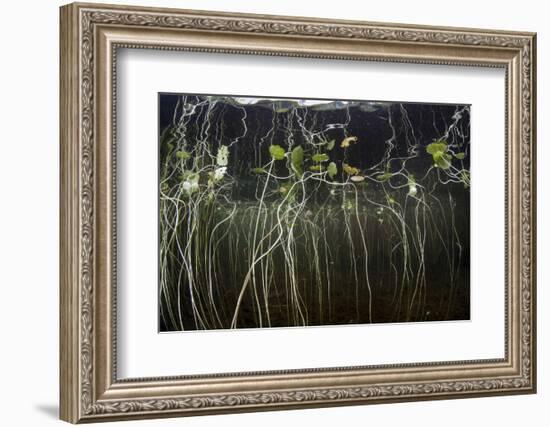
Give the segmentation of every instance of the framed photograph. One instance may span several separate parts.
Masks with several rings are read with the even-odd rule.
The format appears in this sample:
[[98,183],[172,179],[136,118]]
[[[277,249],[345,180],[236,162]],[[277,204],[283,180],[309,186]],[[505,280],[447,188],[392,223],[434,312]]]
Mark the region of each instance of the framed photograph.
[[535,280],[536,276],[535,89],[536,34],[529,33],[87,4],[73,4],[61,7],[61,321],[61,418],[71,423],[280,409],[533,393],[536,389]]

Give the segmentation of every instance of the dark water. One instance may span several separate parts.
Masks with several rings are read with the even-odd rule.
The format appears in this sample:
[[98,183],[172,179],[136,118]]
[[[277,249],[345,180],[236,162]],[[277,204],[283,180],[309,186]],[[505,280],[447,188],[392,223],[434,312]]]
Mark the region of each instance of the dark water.
[[332,100],[327,101],[160,94],[159,99],[159,219],[159,277],[160,331],[233,328],[274,327],[470,319],[469,253],[469,142],[470,106],[454,105]]

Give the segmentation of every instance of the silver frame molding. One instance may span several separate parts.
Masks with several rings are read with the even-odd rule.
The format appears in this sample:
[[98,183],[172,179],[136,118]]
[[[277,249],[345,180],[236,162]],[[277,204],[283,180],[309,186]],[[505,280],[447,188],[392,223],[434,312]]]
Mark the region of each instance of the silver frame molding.
[[[72,423],[267,410],[529,393],[536,392],[536,282],[536,186],[535,154],[536,35],[532,33],[345,21],[76,3],[61,7],[60,66],[61,209],[60,226],[60,351],[61,419]],[[118,48],[157,49],[367,61],[382,61],[505,68],[506,75],[506,169],[505,256],[506,297],[505,352],[504,359],[241,373],[165,378],[116,379],[116,161],[115,157],[116,53]]]

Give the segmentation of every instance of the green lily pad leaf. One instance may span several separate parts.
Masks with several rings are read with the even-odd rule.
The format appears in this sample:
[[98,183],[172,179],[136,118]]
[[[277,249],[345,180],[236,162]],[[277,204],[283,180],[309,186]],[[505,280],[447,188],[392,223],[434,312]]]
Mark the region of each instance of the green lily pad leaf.
[[436,152],[433,156],[434,162],[436,167],[438,167],[442,169],[448,169],[451,165],[450,161],[452,157],[449,155],[445,153],[440,152]]
[[445,141],[440,141],[435,142],[430,144],[426,147],[426,151],[432,155],[435,167],[446,169],[450,168],[451,164],[452,156],[447,153],[448,147]]
[[319,172],[324,170],[323,166],[321,165],[313,165],[308,168],[308,169],[313,172]]
[[335,163],[334,162],[330,162],[327,169],[328,174],[331,179],[332,179],[337,175],[338,171],[338,169]]
[[300,177],[303,175],[303,167],[304,151],[302,147],[301,146],[297,146],[292,150],[291,155],[291,164],[293,169],[296,174]]
[[285,150],[279,145],[270,145],[269,150],[271,157],[275,160],[283,160],[285,157]]
[[185,151],[178,151],[177,150],[176,155],[177,158],[185,160],[190,158],[191,156],[191,154]]
[[254,168],[250,171],[252,171],[252,173],[257,174],[262,174],[267,172],[264,168],[260,167],[256,167],[258,168]]
[[426,150],[428,153],[433,155],[439,152],[444,153],[447,151],[448,147],[445,141],[437,141],[439,142],[434,142],[429,144],[426,148]]
[[454,155],[456,159],[463,160],[465,157],[465,153],[461,152],[459,153],[457,153]]
[[329,156],[327,154],[323,153],[317,153],[312,156],[312,160],[315,162],[324,162],[329,160]]
[[335,140],[333,139],[334,140],[330,140],[327,144],[327,150],[331,151],[335,146]]

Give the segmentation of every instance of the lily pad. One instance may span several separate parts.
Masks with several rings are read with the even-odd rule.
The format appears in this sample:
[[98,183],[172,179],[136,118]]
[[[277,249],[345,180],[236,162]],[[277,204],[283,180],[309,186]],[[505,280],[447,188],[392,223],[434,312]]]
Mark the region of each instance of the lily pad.
[[285,157],[285,150],[279,145],[270,145],[269,150],[271,157],[275,160],[283,160]]
[[324,162],[329,160],[329,156],[327,154],[323,153],[317,153],[312,156],[312,160],[315,162]]
[[430,144],[425,148],[427,152],[432,155],[435,167],[446,169],[450,168],[451,164],[452,156],[447,153],[448,149],[447,143],[441,140]]
[[461,152],[459,153],[457,153],[454,155],[456,159],[463,160],[465,157],[465,153]]
[[452,158],[449,154],[441,152],[435,152],[437,153],[433,154],[433,159],[436,167],[443,169],[449,169],[451,165],[451,162],[450,162]]
[[335,140],[333,139],[334,140],[330,140],[327,144],[327,150],[331,151],[334,148],[335,144]]
[[252,173],[257,174],[262,174],[267,172],[264,168],[260,167],[256,167],[258,168],[254,168],[250,171],[252,171]]
[[445,141],[438,141],[436,142],[431,143],[425,148],[428,153],[433,155],[439,152],[445,152],[449,149]]

